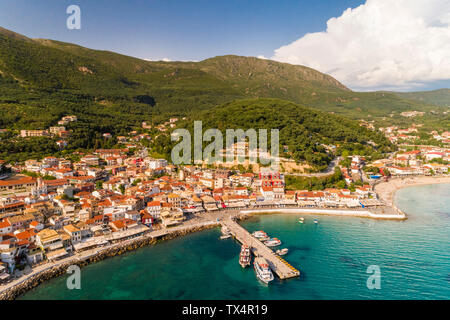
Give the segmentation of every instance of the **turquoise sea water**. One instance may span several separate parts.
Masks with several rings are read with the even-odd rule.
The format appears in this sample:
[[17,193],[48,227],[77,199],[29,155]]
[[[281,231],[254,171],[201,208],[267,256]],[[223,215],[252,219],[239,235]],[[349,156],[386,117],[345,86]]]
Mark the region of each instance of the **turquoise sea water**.
[[[408,213],[409,219],[403,222],[393,221],[379,221],[357,218],[304,215],[305,225],[297,222],[300,215],[288,214],[266,215],[253,218],[242,224],[250,231],[262,229],[270,235],[278,237],[289,250],[286,260],[302,272],[299,278],[283,281],[276,279],[268,286],[258,281],[252,268],[242,269],[238,263],[240,245],[231,239],[219,240],[220,230],[209,230],[158,244],[81,268],[81,290],[68,290],[66,286],[67,276],[56,278],[36,288],[24,295],[21,299],[450,299],[450,184],[414,187],[400,190],[395,197],[398,207]],[[381,272],[381,289],[369,290],[365,284],[369,276],[366,272],[369,265],[378,265]],[[314,217],[319,219],[318,226],[313,223]]]

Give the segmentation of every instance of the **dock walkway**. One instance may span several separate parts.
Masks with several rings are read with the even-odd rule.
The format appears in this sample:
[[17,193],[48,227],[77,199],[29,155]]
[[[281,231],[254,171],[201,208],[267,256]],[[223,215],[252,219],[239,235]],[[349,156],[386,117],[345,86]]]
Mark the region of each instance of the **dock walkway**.
[[289,264],[282,258],[274,253],[270,248],[265,245],[260,241],[254,237],[246,230],[233,220],[229,219],[225,219],[221,221],[222,226],[226,226],[234,237],[241,243],[249,245],[252,249],[255,256],[261,256],[267,260],[271,268],[277,275],[281,279],[286,279],[296,277],[300,275],[300,272]]

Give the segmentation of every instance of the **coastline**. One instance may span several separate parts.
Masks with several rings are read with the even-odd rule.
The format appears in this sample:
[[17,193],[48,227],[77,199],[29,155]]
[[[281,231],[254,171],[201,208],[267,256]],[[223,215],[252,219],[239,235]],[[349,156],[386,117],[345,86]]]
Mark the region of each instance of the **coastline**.
[[66,273],[68,267],[72,265],[76,265],[80,267],[103,260],[107,258],[117,256],[147,246],[156,244],[160,241],[164,241],[172,239],[192,233],[217,227],[220,224],[211,222],[203,222],[192,225],[169,229],[167,233],[161,235],[149,233],[138,237],[115,244],[109,245],[105,247],[97,248],[82,252],[61,260],[54,262],[49,262],[38,266],[30,273],[5,285],[0,286],[0,300],[13,300],[17,298],[42,283],[51,279],[62,275]]
[[[310,208],[309,209],[303,208],[282,208],[278,209],[256,209],[244,210],[240,213],[247,214],[262,214],[269,213],[267,214],[282,213],[304,214],[323,215],[331,216],[352,217],[358,217],[374,219],[381,220],[403,220],[407,219],[406,214],[395,208],[393,210],[389,210],[389,208],[381,208],[385,211],[381,213],[375,213],[369,210],[351,209],[332,209]],[[380,212],[380,209],[376,210]]]
[[450,183],[450,176],[428,177],[422,176],[418,177],[394,178],[386,182],[382,182],[374,186],[374,190],[378,195],[380,199],[388,206],[396,208],[394,201],[396,192],[401,189],[414,186],[426,185],[437,184],[443,184]]
[[150,245],[154,245],[159,241],[163,241],[186,235],[191,233],[213,228],[220,225],[216,218],[223,218],[224,213],[235,218],[239,221],[243,221],[255,215],[285,213],[322,215],[390,220],[407,220],[407,215],[397,208],[393,202],[396,191],[403,188],[419,185],[450,183],[450,175],[441,177],[428,177],[396,178],[377,184],[374,190],[385,203],[386,207],[368,210],[355,208],[351,209],[305,208],[283,206],[262,208],[253,208],[240,210],[220,211],[211,215],[207,221],[198,222],[194,224],[180,226],[163,230],[151,231],[141,236],[118,243],[81,252],[67,258],[54,262],[49,262],[34,268],[32,272],[4,285],[0,286],[0,300],[13,300],[46,281],[64,274],[70,265],[84,266],[93,263]]

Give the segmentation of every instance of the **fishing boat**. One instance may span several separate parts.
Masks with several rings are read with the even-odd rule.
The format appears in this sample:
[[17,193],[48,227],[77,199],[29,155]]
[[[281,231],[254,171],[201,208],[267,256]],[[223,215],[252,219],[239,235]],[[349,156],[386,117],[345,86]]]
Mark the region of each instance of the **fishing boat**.
[[316,219],[314,219],[314,223],[317,224],[318,224],[318,220]]
[[259,230],[261,231],[256,231],[252,233],[252,237],[253,236],[258,239],[264,238],[268,236],[267,233],[263,232],[265,231]]
[[273,273],[272,272],[266,259],[261,257],[256,257],[254,263],[254,269],[257,276],[261,281],[267,284],[274,279]]
[[243,246],[242,244],[240,255],[239,257],[239,261],[240,265],[244,268],[250,265],[251,259],[251,255],[249,246],[244,244]]
[[286,255],[288,252],[288,248],[284,248],[282,249],[276,250],[276,254],[280,256]]
[[225,226],[224,225],[221,229],[222,235],[220,238],[221,240],[230,238],[232,236],[230,230]]
[[266,241],[264,241],[264,244],[269,247],[275,247],[281,245],[281,241],[277,238],[272,238]]

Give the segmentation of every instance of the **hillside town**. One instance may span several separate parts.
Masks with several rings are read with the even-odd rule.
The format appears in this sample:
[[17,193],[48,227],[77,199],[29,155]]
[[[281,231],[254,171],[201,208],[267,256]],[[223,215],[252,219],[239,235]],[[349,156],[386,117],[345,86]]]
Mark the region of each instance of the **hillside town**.
[[[252,207],[296,206],[305,207],[356,207],[364,204],[368,206],[380,205],[370,185],[360,186],[354,193],[347,189],[327,189],[322,191],[286,190],[283,175],[277,172],[243,173],[225,169],[208,169],[192,166],[175,167],[162,159],[127,157],[125,149],[101,149],[82,157],[80,162],[72,163],[65,159],[46,157],[42,161],[28,160],[23,166],[11,168],[16,172],[37,173],[38,178],[16,173],[10,178],[0,181],[0,247],[3,280],[8,279],[15,271],[41,263],[46,260],[54,261],[80,251],[141,235],[152,230],[177,226],[196,215],[201,215],[207,212],[234,210]],[[53,177],[46,181],[43,177]]]
[[[30,159],[20,164],[8,164],[0,160],[0,218],[0,282],[20,277],[26,271],[46,262],[59,260],[84,251],[137,237],[154,231],[180,226],[195,218],[214,212],[233,212],[248,208],[267,208],[292,207],[315,208],[377,208],[385,205],[374,191],[373,187],[377,182],[387,180],[389,176],[441,175],[449,173],[450,149],[432,146],[408,146],[400,144],[396,138],[415,132],[415,127],[405,130],[393,128],[379,128],[399,147],[399,151],[387,158],[370,162],[361,156],[349,156],[347,165],[337,165],[345,182],[342,188],[326,188],[322,190],[298,190],[286,185],[286,172],[274,172],[268,168],[258,167],[258,172],[213,166],[174,166],[166,160],[150,157],[144,148],[129,150],[137,147],[142,139],[152,139],[148,134],[132,132],[127,136],[116,137],[125,147],[120,149],[98,149],[90,153],[78,153],[79,161],[49,156],[42,159]],[[26,137],[44,134],[52,134],[64,137],[70,134],[64,127],[56,127],[40,132],[21,130],[21,136]],[[169,128],[174,128],[177,118],[172,118],[167,122],[156,127],[161,134]],[[450,136],[448,131],[434,137],[448,144]],[[64,125],[71,121],[76,121],[76,117],[64,117],[59,124]],[[243,146],[237,143],[231,148],[233,153]],[[141,125],[149,130],[152,126],[145,122]],[[226,153],[231,150],[221,150]]]
[[393,176],[406,176],[444,174],[449,173],[450,155],[450,131],[445,131],[440,134],[436,131],[428,132],[437,145],[429,145],[417,144],[418,134],[417,136],[419,125],[414,125],[405,129],[400,129],[396,126],[383,128],[379,128],[392,143],[397,145],[399,151],[387,159],[383,159],[375,161],[371,165],[379,168],[381,173],[383,173],[383,169],[387,169]]

